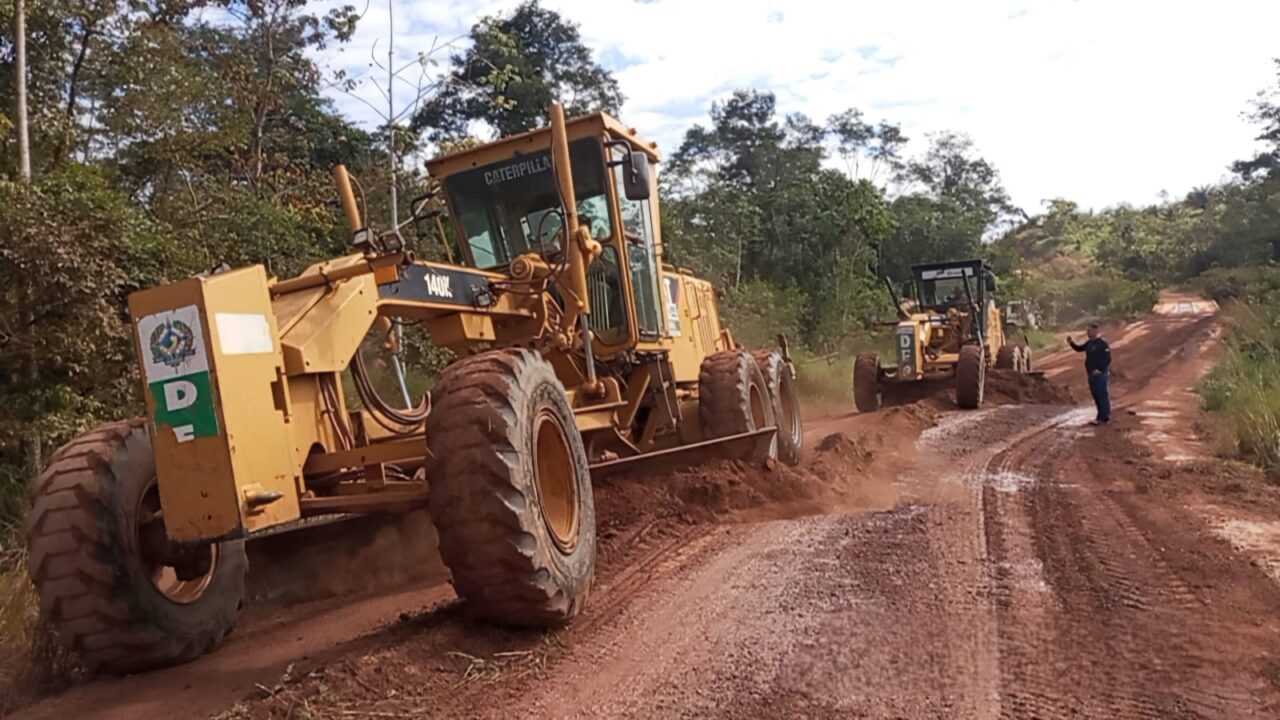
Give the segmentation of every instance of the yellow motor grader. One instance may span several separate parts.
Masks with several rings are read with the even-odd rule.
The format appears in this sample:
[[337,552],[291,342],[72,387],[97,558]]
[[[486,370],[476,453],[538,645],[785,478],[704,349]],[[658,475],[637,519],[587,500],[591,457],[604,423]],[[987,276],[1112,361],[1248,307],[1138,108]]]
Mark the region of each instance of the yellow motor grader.
[[[128,299],[148,415],[94,429],[60,448],[36,483],[26,529],[32,575],[46,619],[89,667],[120,674],[188,661],[218,645],[237,619],[246,583],[245,541],[332,515],[394,513],[428,507],[457,592],[476,616],[498,624],[539,627],[565,623],[578,613],[592,584],[596,543],[591,477],[644,463],[669,466],[715,456],[797,464],[804,440],[793,367],[786,350],[747,352],[722,325],[712,285],[664,263],[656,187],[657,148],[605,113],[567,120],[557,104],[546,127],[436,159],[428,165],[441,190],[427,206],[449,215],[463,262],[444,264],[415,259],[396,230],[373,231],[343,167],[333,173],[354,244],[351,254],[314,265],[295,278],[276,279],[258,265],[188,279],[135,293]],[[418,404],[388,402],[378,395],[360,352],[365,337],[397,324],[418,324],[456,357]]]
[[861,412],[874,412],[880,408],[886,394],[907,394],[908,384],[954,381],[956,405],[965,409],[977,409],[983,401],[988,366],[1025,373],[1031,372],[1031,350],[1023,344],[1009,344],[1002,317],[994,298],[996,287],[994,272],[983,260],[974,260],[912,265],[912,296],[900,300],[893,292],[892,285],[886,282],[899,313],[899,322],[893,323],[897,364],[883,364],[877,352],[866,352],[856,355],[853,376],[853,391],[856,408]]

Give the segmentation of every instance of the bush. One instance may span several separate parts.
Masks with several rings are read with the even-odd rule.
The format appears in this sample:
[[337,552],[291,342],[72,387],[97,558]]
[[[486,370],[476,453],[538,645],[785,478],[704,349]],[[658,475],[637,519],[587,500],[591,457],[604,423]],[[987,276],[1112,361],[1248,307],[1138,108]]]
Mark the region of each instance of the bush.
[[1220,429],[1220,453],[1254,463],[1266,469],[1274,476],[1280,475],[1280,310],[1274,305],[1240,305],[1232,308],[1228,333],[1222,358],[1216,367],[1204,378],[1199,387],[1204,409],[1210,412],[1213,424]]
[[1202,293],[1221,303],[1231,300],[1240,300],[1252,303],[1262,303],[1270,296],[1280,290],[1280,268],[1273,265],[1223,268],[1213,268],[1202,273],[1196,280],[1194,284]]
[[4,351],[0,355],[0,425],[0,482],[6,495],[0,499],[0,523],[16,523],[25,502],[24,484],[16,480],[29,462],[23,445],[39,438],[46,454],[75,433],[106,420],[127,416],[140,405],[126,300],[129,292],[189,273],[193,267],[188,248],[176,242],[97,172],[88,168],[73,166],[45,175],[30,187],[0,180],[0,325]]
[[1024,292],[1026,298],[1039,308],[1050,325],[1067,325],[1086,320],[1114,320],[1129,319],[1149,313],[1158,300],[1159,290],[1155,284],[1127,279],[1119,275],[1097,274],[1075,279],[1045,279],[1027,282]]
[[719,304],[723,315],[722,322],[732,333],[736,341],[751,349],[777,346],[776,338],[779,333],[785,334],[790,341],[798,342],[801,326],[801,320],[806,298],[800,290],[793,287],[779,288],[761,280],[753,280],[744,283],[736,289],[726,292]]

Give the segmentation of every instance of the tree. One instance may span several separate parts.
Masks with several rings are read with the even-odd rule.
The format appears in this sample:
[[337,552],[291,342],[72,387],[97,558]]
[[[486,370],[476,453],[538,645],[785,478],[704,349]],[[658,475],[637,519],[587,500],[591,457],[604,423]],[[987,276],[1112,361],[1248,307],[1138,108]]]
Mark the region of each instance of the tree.
[[[354,16],[349,6],[321,15],[307,13],[302,0],[219,1],[231,19],[213,26],[192,15],[206,0],[53,0],[30,5],[32,157],[36,180],[29,192],[0,179],[0,371],[5,379],[4,415],[0,417],[0,477],[13,478],[23,459],[38,460],[37,445],[19,450],[12,433],[27,432],[57,443],[94,422],[134,412],[133,350],[124,307],[128,291],[180,278],[223,261],[236,265],[262,261],[272,270],[287,274],[345,245],[330,206],[329,166],[336,160],[359,165],[376,140],[343,121],[319,94],[319,70],[309,58],[314,48],[349,37]],[[11,108],[15,93],[12,3],[0,4],[1,99]],[[0,136],[0,177],[17,175],[13,134]]]
[[332,189],[328,173],[338,161],[360,170],[371,157],[376,138],[342,120],[320,94],[322,75],[309,54],[331,42],[345,42],[354,28],[351,6],[337,8],[324,15],[308,14],[302,0],[269,0],[259,3],[230,5],[230,21],[216,25],[191,21],[185,15],[142,23],[132,28],[101,72],[103,87],[125,89],[108,93],[100,100],[95,140],[105,149],[120,148],[101,160],[132,198],[200,251],[207,265],[262,262],[273,272],[288,274],[341,249],[344,243],[329,207]]
[[509,16],[487,16],[470,29],[471,46],[451,58],[450,79],[435,98],[425,104],[411,123],[416,130],[424,130],[433,142],[468,135],[472,122],[484,122],[500,137],[519,133],[548,123],[547,110],[552,101],[564,103],[567,114],[576,115],[601,110],[616,112],[625,100],[613,75],[592,60],[591,52],[582,42],[577,25],[539,4],[538,0],[530,0],[516,7]]
[[798,328],[799,340],[828,346],[861,331],[883,299],[875,279],[866,271],[877,244],[887,238],[894,225],[881,191],[866,181],[855,182],[841,173],[823,167],[828,132],[799,114],[779,119],[773,94],[744,89],[711,106],[711,125],[692,127],[672,157],[663,181],[669,190],[663,215],[665,243],[679,259],[727,289],[726,308],[736,322],[740,317],[751,327]]
[[854,107],[829,117],[826,130],[834,140],[837,151],[846,164],[850,179],[856,180],[863,177],[863,166],[866,165],[866,178],[874,182],[884,168],[896,171],[900,169],[900,152],[908,140],[901,132],[900,126],[883,121],[877,126],[866,122],[861,111]]
[[1232,165],[1232,169],[1247,181],[1261,177],[1280,178],[1280,57],[1274,61],[1277,69],[1277,87],[1259,92],[1252,109],[1246,116],[1252,121],[1262,127],[1262,131],[1255,139],[1265,144],[1267,148],[1251,159],[1238,161]]
[[[61,440],[96,423],[127,416],[139,410],[126,299],[129,292],[189,274],[194,268],[188,249],[132,205],[101,174],[77,165],[42,174],[31,186],[0,180],[0,377],[6,378],[0,389],[0,483],[15,481],[25,453],[17,439],[31,436]],[[12,522],[20,509],[12,497],[0,493],[0,525]]]
[[1012,208],[994,167],[978,155],[971,140],[962,134],[948,132],[929,136],[930,145],[926,152],[902,164],[896,171],[896,180],[903,191],[891,205],[898,222],[895,234],[883,253],[885,273],[899,281],[905,281],[910,274],[910,265],[916,263],[960,259],[982,255],[982,236],[995,229],[998,221],[1010,216]]

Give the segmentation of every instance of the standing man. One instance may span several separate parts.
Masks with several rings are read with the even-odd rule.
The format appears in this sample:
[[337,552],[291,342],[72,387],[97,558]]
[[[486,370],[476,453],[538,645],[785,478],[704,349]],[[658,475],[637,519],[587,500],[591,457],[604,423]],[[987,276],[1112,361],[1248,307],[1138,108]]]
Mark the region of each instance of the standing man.
[[1089,388],[1097,408],[1097,418],[1090,425],[1106,425],[1110,418],[1109,371],[1111,360],[1111,352],[1108,343],[1100,337],[1100,326],[1096,323],[1090,323],[1087,329],[1088,340],[1082,344],[1077,344],[1069,335],[1067,341],[1072,349],[1086,354],[1085,366],[1088,377]]

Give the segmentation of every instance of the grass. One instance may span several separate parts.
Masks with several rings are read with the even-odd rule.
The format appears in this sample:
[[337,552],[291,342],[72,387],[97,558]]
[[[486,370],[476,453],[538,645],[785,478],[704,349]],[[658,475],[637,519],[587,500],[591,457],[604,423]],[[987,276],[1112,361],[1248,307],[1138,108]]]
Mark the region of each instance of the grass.
[[38,598],[27,574],[25,550],[21,543],[14,543],[17,533],[7,533],[5,543],[0,552],[0,717],[13,711],[52,689],[65,685],[75,671],[73,659],[57,643],[50,630],[39,621]]
[[887,330],[880,333],[861,337],[852,342],[847,350],[819,355],[805,348],[792,348],[791,353],[796,366],[798,391],[807,408],[823,413],[852,410],[852,377],[854,360],[857,354],[864,351],[878,352],[882,358],[893,358],[893,333]]
[[0,716],[4,716],[43,694],[68,684],[78,671],[74,658],[58,644],[50,629],[40,621],[38,597],[28,575],[26,550],[20,533],[13,527],[0,529]]
[[1060,349],[1065,345],[1064,339],[1059,335],[1049,330],[1042,328],[1034,328],[1025,332],[1029,345],[1037,356],[1045,352]]
[[1253,463],[1265,469],[1273,481],[1280,481],[1280,311],[1272,301],[1255,304],[1240,303],[1232,306],[1228,314],[1228,331],[1221,360],[1199,385],[1204,408],[1209,414],[1210,434],[1220,455]]

